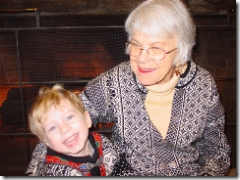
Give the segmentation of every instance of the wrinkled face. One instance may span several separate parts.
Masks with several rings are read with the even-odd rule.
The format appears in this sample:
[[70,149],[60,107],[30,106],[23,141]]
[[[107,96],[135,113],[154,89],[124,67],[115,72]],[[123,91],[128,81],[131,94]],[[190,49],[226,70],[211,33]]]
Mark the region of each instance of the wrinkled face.
[[[166,82],[170,80],[173,74],[173,63],[178,51],[178,48],[170,53],[165,55],[164,59],[160,60],[158,56],[152,56],[148,54],[146,50],[142,50],[139,56],[135,57],[134,57],[130,55],[130,59],[131,67],[138,79],[141,84],[146,85],[160,84]],[[177,48],[177,39],[176,37],[165,39],[153,38],[145,34],[139,33],[141,32],[137,32],[133,34],[131,41],[132,42],[138,45],[143,49],[147,49],[152,47],[154,48],[158,48],[162,49],[166,52],[170,51],[176,48]]]
[[46,145],[58,152],[61,153],[72,156],[85,156],[90,154],[90,147],[88,143],[89,128],[91,127],[92,123],[89,114],[85,111],[84,115],[78,111],[67,101],[62,100],[61,104],[61,108],[57,108],[53,106],[50,109],[43,124],[43,129],[45,133]]

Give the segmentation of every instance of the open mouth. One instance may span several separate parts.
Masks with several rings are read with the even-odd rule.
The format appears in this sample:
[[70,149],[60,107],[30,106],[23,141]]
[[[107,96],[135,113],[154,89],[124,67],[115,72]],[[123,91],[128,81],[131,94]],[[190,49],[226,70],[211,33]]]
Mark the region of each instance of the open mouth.
[[76,134],[67,139],[63,142],[65,145],[70,146],[72,145],[77,141],[79,133]]
[[139,71],[142,73],[149,73],[155,70],[154,68],[143,68],[139,67]]

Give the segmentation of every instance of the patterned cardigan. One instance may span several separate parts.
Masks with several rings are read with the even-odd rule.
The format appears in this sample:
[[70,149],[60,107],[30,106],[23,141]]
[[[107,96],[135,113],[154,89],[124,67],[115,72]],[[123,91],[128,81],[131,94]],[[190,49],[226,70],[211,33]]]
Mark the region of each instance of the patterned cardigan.
[[151,122],[145,108],[144,103],[147,93],[147,89],[142,85],[138,81],[131,69],[129,61],[122,63],[106,72],[89,82],[84,91],[80,96],[83,101],[84,105],[89,112],[94,123],[100,122],[115,122],[112,134],[112,141],[116,147],[119,154],[126,154],[126,159],[133,169],[136,175],[145,176],[224,176],[230,168],[230,154],[231,150],[224,133],[225,118],[223,106],[220,101],[215,81],[208,71],[198,66],[192,61],[188,61],[188,66],[185,73],[181,75],[179,80],[175,89],[170,122],[165,140]]

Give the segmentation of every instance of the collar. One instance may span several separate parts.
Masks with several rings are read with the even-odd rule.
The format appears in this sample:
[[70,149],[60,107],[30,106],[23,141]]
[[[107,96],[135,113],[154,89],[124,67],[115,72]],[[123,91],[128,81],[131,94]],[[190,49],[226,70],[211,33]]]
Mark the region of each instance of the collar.
[[181,75],[176,87],[178,89],[182,88],[186,86],[190,83],[192,82],[192,81],[195,77],[197,73],[198,69],[196,63],[195,63],[192,61],[188,61],[188,65],[186,71]]
[[174,72],[173,75],[171,79],[167,82],[162,84],[156,84],[148,86],[145,86],[149,91],[158,96],[165,96],[171,93],[174,89],[179,79],[179,75],[178,77]]
[[[191,82],[195,77],[197,73],[198,68],[197,67],[196,63],[195,63],[191,60],[187,62],[187,67],[184,73],[180,75],[180,77],[177,84],[175,88],[180,89],[178,88],[182,88],[190,83],[191,83]],[[134,78],[137,83],[138,88],[146,94],[147,94],[148,91],[147,88],[140,83],[137,78],[133,71],[132,70],[133,76]],[[130,67],[130,63],[129,61],[129,65]]]
[[95,143],[95,141],[93,136],[90,132],[88,138],[90,144],[92,147],[94,151],[92,156],[89,155],[85,156],[78,157],[76,156],[69,156],[55,151],[48,147],[47,148],[47,155],[56,156],[58,156],[59,157],[67,160],[70,161],[77,163],[86,163],[84,162],[96,163],[96,162],[98,159],[99,155],[97,147]]

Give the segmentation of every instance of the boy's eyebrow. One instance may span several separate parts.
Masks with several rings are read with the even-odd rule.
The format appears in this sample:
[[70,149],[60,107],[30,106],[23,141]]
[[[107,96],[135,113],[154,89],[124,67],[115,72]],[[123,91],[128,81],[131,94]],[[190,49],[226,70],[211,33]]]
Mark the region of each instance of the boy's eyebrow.
[[46,124],[44,127],[43,125],[44,130],[50,123]]
[[46,126],[47,126],[52,123],[53,123],[52,120],[46,124],[46,119],[42,124],[42,125],[45,130]]

